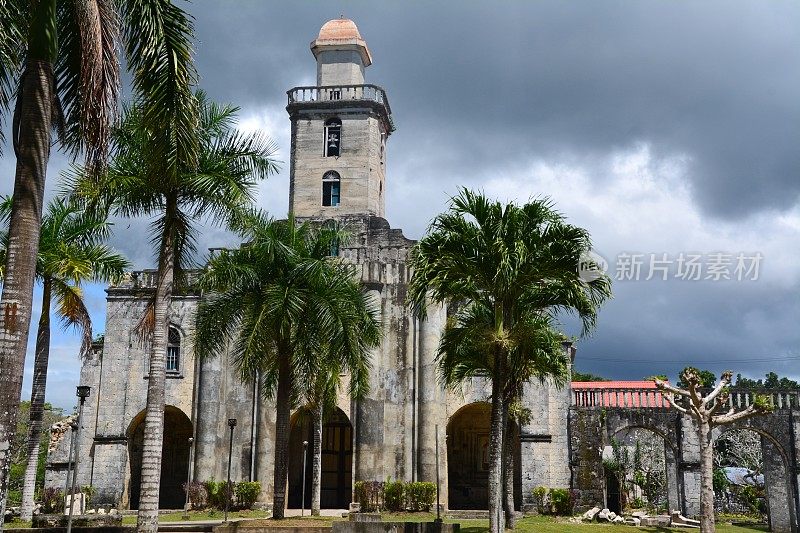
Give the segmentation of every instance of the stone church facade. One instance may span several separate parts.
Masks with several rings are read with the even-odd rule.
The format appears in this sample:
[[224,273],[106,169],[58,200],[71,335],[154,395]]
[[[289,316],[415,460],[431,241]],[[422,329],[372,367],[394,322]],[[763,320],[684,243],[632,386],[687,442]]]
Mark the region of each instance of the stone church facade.
[[[346,509],[352,499],[353,480],[436,481],[437,435],[442,504],[451,509],[485,509],[487,505],[489,406],[490,385],[476,378],[458,392],[446,391],[437,383],[435,353],[448,313],[444,307],[430,307],[427,320],[420,320],[406,305],[410,251],[414,243],[385,219],[386,144],[395,128],[386,90],[366,83],[364,75],[373,58],[353,21],[338,19],[327,22],[310,46],[317,63],[317,86],[289,89],[287,110],[291,126],[290,208],[297,217],[322,222],[332,219],[345,223],[354,237],[338,253],[358,267],[364,288],[379,302],[384,332],[381,346],[371,353],[370,394],[357,402],[341,393],[337,411],[328,417],[323,432],[322,507]],[[173,296],[167,364],[165,431],[160,501],[162,509],[183,507],[182,483],[188,480],[225,479],[229,444],[228,418],[238,419],[233,436],[232,480],[260,480],[263,503],[272,501],[275,407],[253,383],[243,383],[226,357],[199,361],[193,354],[195,312],[204,295],[190,289]],[[107,290],[107,314],[104,340],[83,363],[80,382],[93,388],[82,418],[78,483],[96,488],[95,502],[126,509],[138,507],[142,436],[148,374],[148,349],[139,342],[135,331],[154,289],[155,271],[141,271]],[[529,503],[534,486],[570,487],[568,423],[569,391],[537,383],[527,384],[522,401],[532,414],[530,422],[515,431],[515,490],[519,504]],[[299,407],[292,417],[288,495],[289,507],[301,507],[303,440],[312,441],[308,419]],[[48,458],[47,485],[63,487],[69,438],[63,439]]]

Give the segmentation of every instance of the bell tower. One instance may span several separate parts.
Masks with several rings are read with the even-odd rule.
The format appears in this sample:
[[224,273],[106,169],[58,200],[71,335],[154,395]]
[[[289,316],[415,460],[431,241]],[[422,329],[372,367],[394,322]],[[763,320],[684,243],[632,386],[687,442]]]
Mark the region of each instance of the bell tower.
[[370,52],[353,21],[342,18],[326,22],[310,46],[317,63],[317,86],[290,88],[287,109],[291,123],[290,192],[290,209],[297,218],[325,219],[352,216],[385,216],[385,150],[388,137],[394,129],[389,102],[383,88],[365,83],[364,71],[373,62]]

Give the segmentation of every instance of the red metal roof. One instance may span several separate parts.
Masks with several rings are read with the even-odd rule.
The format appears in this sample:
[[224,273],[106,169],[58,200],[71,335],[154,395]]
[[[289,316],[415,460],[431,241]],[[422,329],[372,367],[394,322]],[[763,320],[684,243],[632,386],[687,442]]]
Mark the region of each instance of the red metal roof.
[[632,408],[670,408],[669,401],[657,388],[653,381],[606,381],[602,382],[571,382],[573,400],[573,404],[582,407],[609,407]]

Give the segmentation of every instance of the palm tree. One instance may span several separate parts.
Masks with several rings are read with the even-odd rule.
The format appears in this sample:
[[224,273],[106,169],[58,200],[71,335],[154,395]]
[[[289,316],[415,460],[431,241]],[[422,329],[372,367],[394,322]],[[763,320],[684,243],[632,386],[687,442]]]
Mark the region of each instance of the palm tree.
[[0,119],[15,95],[11,135],[17,162],[8,236],[8,250],[0,316],[0,445],[0,516],[4,513],[10,462],[10,445],[15,430],[30,322],[46,173],[51,144],[51,130],[57,125],[62,147],[74,157],[82,154],[93,168],[103,168],[111,126],[116,117],[119,88],[119,43],[121,35],[135,97],[145,111],[145,122],[155,130],[157,125],[172,124],[172,137],[153,147],[152,158],[164,157],[171,162],[192,159],[196,154],[196,111],[190,88],[196,78],[192,60],[192,22],[186,13],[166,0],[0,0]]
[[244,379],[250,379],[258,371],[264,380],[264,393],[276,400],[276,433],[274,473],[273,518],[284,518],[291,406],[307,395],[307,385],[325,369],[337,367],[350,374],[349,388],[351,395],[360,396],[368,390],[368,351],[379,343],[381,330],[376,307],[367,297],[356,280],[353,266],[329,256],[333,245],[342,240],[343,234],[338,228],[297,223],[292,216],[286,221],[272,221],[260,212],[243,213],[237,225],[247,244],[236,250],[222,252],[211,260],[203,278],[203,286],[213,292],[198,308],[195,348],[198,357],[214,357],[227,353]]
[[[587,332],[594,327],[598,306],[610,295],[610,282],[605,275],[586,282],[579,275],[578,266],[592,246],[586,230],[568,224],[548,200],[533,200],[522,206],[491,201],[481,194],[462,189],[451,201],[449,212],[436,216],[424,238],[413,249],[411,261],[413,272],[408,298],[419,315],[425,317],[427,302],[457,304],[466,302],[457,327],[446,330],[440,345],[439,367],[445,383],[457,382],[471,375],[484,375],[492,380],[492,398],[489,461],[489,494],[490,528],[493,533],[503,532],[505,524],[503,509],[503,439],[507,416],[506,401],[542,362],[537,354],[554,354],[547,350],[535,350],[553,315],[564,312],[577,314]],[[561,365],[544,365],[542,373],[559,379]]]
[[[88,354],[92,340],[91,318],[83,300],[81,286],[85,281],[112,282],[122,277],[129,265],[126,259],[102,243],[110,233],[110,223],[96,212],[88,212],[60,198],[51,202],[43,218],[37,265],[37,277],[42,285],[42,305],[35,350],[34,375],[31,395],[30,420],[27,441],[27,462],[22,495],[21,518],[26,521],[32,518],[45,397],[50,341],[50,312],[53,301],[64,326],[76,329],[82,337],[81,356]],[[12,201],[6,197],[0,206],[0,219],[7,225]],[[6,257],[6,233],[3,232],[0,245],[0,263]]]
[[197,223],[202,220],[226,223],[233,213],[252,203],[257,183],[276,170],[275,144],[260,132],[244,134],[235,129],[238,107],[209,102],[203,92],[194,95],[199,104],[200,118],[196,134],[199,140],[198,157],[188,161],[179,155],[172,168],[172,163],[150,153],[161,143],[169,143],[174,131],[171,123],[162,124],[160,128],[149,127],[146,109],[135,102],[124,111],[121,124],[114,132],[114,149],[109,166],[103,173],[76,173],[69,178],[69,185],[75,195],[91,203],[109,205],[115,214],[128,217],[142,216],[151,217],[152,242],[157,246],[158,268],[155,293],[141,330],[151,343],[151,349],[144,435],[138,527],[140,531],[156,531],[157,526],[162,443],[167,341],[171,300],[175,284],[181,282],[183,270],[191,260]]

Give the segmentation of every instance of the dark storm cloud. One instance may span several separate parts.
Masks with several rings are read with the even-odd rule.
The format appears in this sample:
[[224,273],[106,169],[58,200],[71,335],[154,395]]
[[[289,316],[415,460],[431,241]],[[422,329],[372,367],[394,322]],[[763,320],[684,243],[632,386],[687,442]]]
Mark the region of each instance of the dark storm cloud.
[[718,374],[727,369],[753,377],[762,377],[771,370],[783,375],[797,376],[800,363],[800,333],[794,325],[800,318],[800,308],[796,305],[797,285],[789,289],[765,286],[761,281],[741,284],[733,288],[730,283],[641,281],[615,283],[615,299],[603,308],[597,332],[590,338],[580,341],[576,362],[576,368],[609,377],[639,379],[657,373],[675,377],[681,369],[689,365],[711,370]]
[[800,5],[788,2],[646,2],[547,2],[483,3],[474,2],[316,3],[214,3],[203,1],[193,4],[199,35],[198,57],[204,86],[214,94],[244,104],[283,103],[286,88],[313,79],[314,63],[307,45],[323,22],[342,13],[357,22],[376,59],[368,74],[369,81],[387,86],[399,127],[392,141],[392,155],[416,160],[419,179],[436,180],[458,175],[462,183],[480,183],[496,166],[520,156],[534,154],[544,157],[587,157],[640,142],[650,142],[658,153],[684,153],[693,161],[688,171],[696,200],[711,216],[739,217],[762,209],[791,207],[800,193],[800,110],[796,95],[800,93]]
[[[800,94],[800,4],[785,2],[509,2],[279,3],[195,4],[200,41],[198,55],[204,87],[217,97],[232,99],[247,109],[283,107],[287,88],[314,81],[315,69],[308,45],[322,23],[341,14],[356,21],[376,60],[367,73],[368,81],[387,87],[398,127],[389,145],[387,213],[392,223],[416,238],[459,185],[482,187],[499,174],[528,176],[532,159],[586,170],[593,187],[614,186],[613,178],[602,174],[610,155],[648,145],[655,179],[660,162],[678,158],[686,163],[682,175],[704,226],[742,220],[762,212],[776,212],[796,206],[800,189],[800,109],[796,95]],[[581,341],[578,367],[621,379],[666,372],[674,376],[690,359],[720,372],[725,366],[755,377],[771,370],[797,376],[797,360],[767,361],[796,353],[797,288],[758,282],[742,287],[727,283],[617,283],[614,300],[604,308],[596,335]],[[618,240],[603,227],[589,227],[614,251]],[[647,245],[659,251],[663,236],[653,235]],[[287,143],[288,119],[283,131],[272,133]],[[665,227],[682,212],[667,213]],[[725,358],[737,363],[711,363]],[[571,198],[557,198],[563,207]]]

